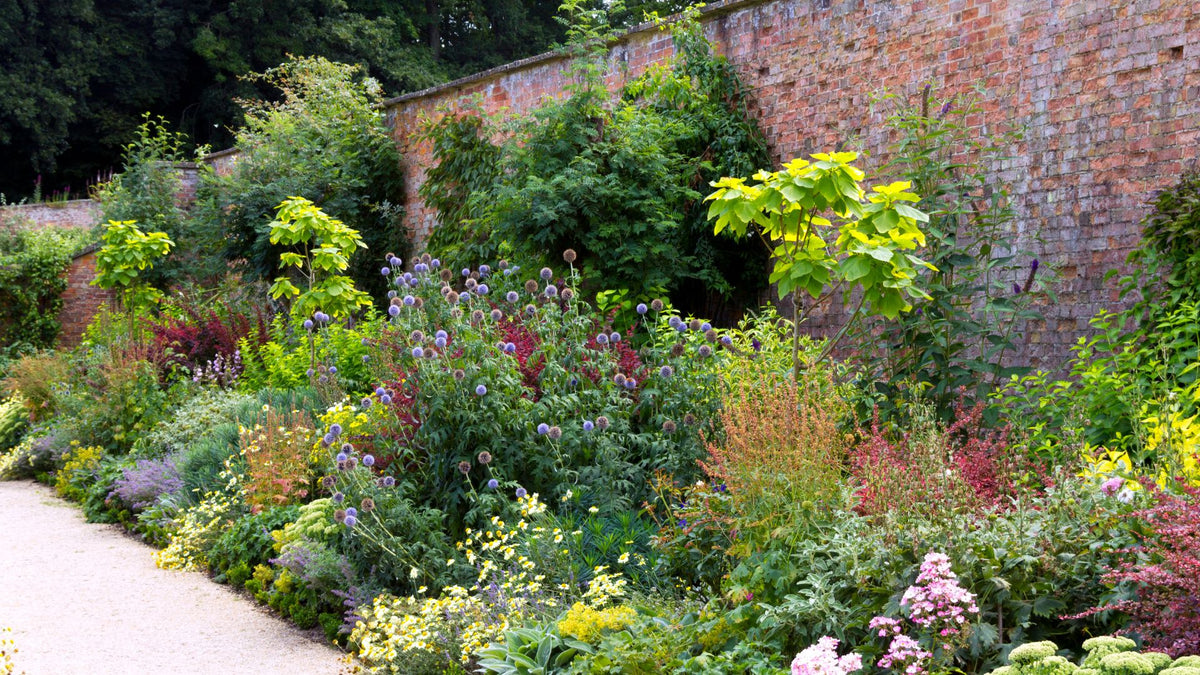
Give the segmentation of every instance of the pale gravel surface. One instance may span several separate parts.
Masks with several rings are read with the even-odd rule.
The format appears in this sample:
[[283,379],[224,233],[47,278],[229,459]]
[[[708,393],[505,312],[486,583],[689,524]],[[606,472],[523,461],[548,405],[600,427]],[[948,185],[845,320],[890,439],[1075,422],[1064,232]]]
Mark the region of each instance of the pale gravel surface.
[[334,675],[345,671],[340,652],[201,574],[159,570],[152,560],[152,549],[124,533],[117,526],[86,524],[79,509],[57,498],[48,487],[25,481],[0,483],[0,628],[9,627],[17,648],[16,671],[32,675],[242,675]]

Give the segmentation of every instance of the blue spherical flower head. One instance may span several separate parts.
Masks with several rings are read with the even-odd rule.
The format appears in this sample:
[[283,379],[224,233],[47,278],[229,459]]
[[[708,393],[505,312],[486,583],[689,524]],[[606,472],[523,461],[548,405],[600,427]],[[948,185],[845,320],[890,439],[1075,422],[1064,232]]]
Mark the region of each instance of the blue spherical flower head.
[[346,515],[349,517],[355,517],[359,514],[355,507],[347,507],[346,510]]
[[432,259],[430,264],[435,268],[440,267],[441,263],[439,259],[435,258],[433,259]]
[[406,294],[402,300],[403,304],[407,306],[413,306],[415,303],[415,299],[413,295]]
[[370,356],[365,354],[361,356],[361,359],[363,363],[367,363],[369,360]]
[[313,377],[313,376],[315,372],[312,368],[310,368],[306,370],[306,374],[309,378]]
[[381,404],[387,405],[392,402],[392,398],[389,394],[384,394],[381,398]]
[[487,393],[487,389],[485,385],[480,384],[476,387],[475,391],[477,395],[482,397]]
[[386,295],[386,296],[389,300],[394,298],[397,296],[397,292],[394,290],[389,290]]
[[335,458],[337,462],[345,462],[348,458],[348,456],[344,453],[337,453],[339,454]]
[[615,331],[609,336],[611,341],[611,342],[615,343],[619,342],[622,338],[621,334]]
[[[336,423],[332,423],[329,428],[329,433],[336,437],[341,435],[343,429],[340,424]],[[330,372],[333,372],[332,367]]]
[[637,380],[634,378],[628,378],[625,383],[625,387],[630,390],[634,389],[637,385]]
[[412,280],[414,278],[413,277],[412,273],[406,272],[404,274],[402,278],[404,282],[408,282]]
[[394,268],[399,268],[402,264],[402,260],[397,257],[391,257],[389,260],[389,264]]
[[419,346],[412,349],[411,353],[414,358],[422,358],[424,355],[424,350]]
[[711,323],[707,322],[703,322],[700,327],[700,332],[706,332],[712,329]]
[[397,317],[400,313],[400,308],[395,305],[390,305],[387,311],[390,317]]
[[428,271],[428,266],[424,263],[417,263],[414,267],[414,271],[419,274]]
[[350,515],[349,513],[345,516],[344,523],[347,528],[353,528],[357,523],[357,519],[355,515]]
[[493,478],[487,482],[487,487],[490,489],[497,489],[499,485],[498,480]]
[[547,434],[550,430],[550,426],[545,423],[540,423],[537,427],[536,431],[539,435],[543,435]]
[[332,374],[337,374],[338,370],[336,366],[330,366],[329,369],[329,373]]
[[390,275],[391,274],[391,270],[390,268],[385,266],[380,269],[380,271],[381,275],[386,276]]
[[583,430],[589,432],[594,429],[594,423],[590,420],[585,420],[583,423]]
[[728,346],[732,346],[733,342],[732,337],[727,335],[721,337],[720,341],[723,345]]
[[687,331],[688,327],[686,323],[680,322],[675,325],[675,329],[679,332],[683,333]]
[[677,327],[681,322],[680,318],[673,316],[668,319],[668,325],[673,328]]
[[636,306],[636,310],[639,315],[643,315],[647,313],[648,309],[647,305],[644,303],[640,303]]
[[480,295],[487,295],[490,290],[487,284],[480,284],[477,288],[477,293]]
[[515,353],[516,349],[516,345],[511,342],[506,342],[503,348],[506,353]]
[[326,445],[331,445],[335,441],[335,437],[331,434],[328,433],[323,436],[323,440]]
[[435,345],[440,349],[445,347],[447,343],[446,338],[442,337],[435,338]]
[[307,319],[302,323],[303,327],[307,330],[312,330],[314,326],[314,324],[312,320]]
[[392,487],[395,485],[395,481],[394,477],[390,476],[383,477],[383,485],[386,487]]
[[515,291],[508,291],[505,296],[506,300],[511,303],[516,303],[519,299],[519,294]]
[[360,402],[361,407],[365,409],[365,408],[369,408],[372,404],[372,400],[368,397],[364,397]]
[[600,345],[604,345],[608,344],[609,340],[608,335],[604,334],[605,333],[601,333],[596,336],[596,342]]
[[462,276],[465,277],[469,277],[471,273],[471,272],[470,268],[463,268],[461,271]]
[[540,277],[544,280],[549,280],[552,278],[553,274],[552,270],[547,267],[543,267],[539,273]]
[[375,459],[372,455],[368,454],[363,457],[362,462],[365,466],[370,467],[375,464]]
[[[344,494],[340,492],[337,492],[332,495],[332,501],[339,504],[343,502],[344,498]],[[344,459],[340,459],[337,461],[344,461]]]
[[558,289],[553,285],[548,285],[545,289],[544,293],[548,297],[553,297],[557,295]]
[[382,386],[375,388],[374,393],[379,396],[384,396],[382,395],[386,394],[386,391]]
[[670,365],[665,365],[661,367],[659,372],[661,377],[666,378],[670,378],[673,374],[673,370]]
[[520,487],[516,490],[515,494],[518,499],[522,499],[526,497],[528,493],[524,487]]
[[444,330],[440,329],[435,332],[435,338],[442,338],[444,339],[448,337],[448,333]]

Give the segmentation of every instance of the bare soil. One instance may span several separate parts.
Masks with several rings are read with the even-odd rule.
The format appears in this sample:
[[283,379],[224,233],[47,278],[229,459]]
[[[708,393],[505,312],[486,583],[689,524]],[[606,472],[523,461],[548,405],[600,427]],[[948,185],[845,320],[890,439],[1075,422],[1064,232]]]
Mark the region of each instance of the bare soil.
[[333,675],[346,671],[343,653],[203,575],[158,569],[152,560],[151,549],[115,526],[86,524],[79,509],[57,498],[51,489],[34,482],[0,482],[0,629],[8,627],[19,651],[15,657],[16,672],[31,675],[186,675]]

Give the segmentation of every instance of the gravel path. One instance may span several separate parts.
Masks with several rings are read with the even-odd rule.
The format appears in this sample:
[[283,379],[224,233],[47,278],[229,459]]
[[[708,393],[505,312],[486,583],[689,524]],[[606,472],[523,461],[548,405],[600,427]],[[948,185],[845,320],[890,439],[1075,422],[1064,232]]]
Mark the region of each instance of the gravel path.
[[341,652],[315,639],[202,574],[159,570],[152,560],[151,549],[113,526],[86,524],[79,509],[57,498],[50,488],[24,481],[0,483],[0,628],[9,627],[17,648],[15,672],[30,675],[209,675],[335,675],[344,670]]

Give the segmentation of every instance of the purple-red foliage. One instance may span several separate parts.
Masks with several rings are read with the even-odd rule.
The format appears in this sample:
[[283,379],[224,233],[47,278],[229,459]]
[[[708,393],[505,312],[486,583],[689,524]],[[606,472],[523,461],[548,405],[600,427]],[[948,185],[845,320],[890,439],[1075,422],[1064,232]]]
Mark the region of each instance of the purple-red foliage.
[[[230,359],[238,347],[238,342],[250,334],[252,326],[251,319],[226,307],[223,316],[213,309],[204,310],[192,305],[180,305],[181,317],[169,317],[161,323],[152,324],[151,329],[154,335],[156,351],[164,357],[159,361],[168,366],[184,366],[194,369],[210,362],[219,354],[225,359]],[[263,317],[259,316],[257,321],[260,335],[264,335]]]
[[523,385],[535,393],[535,399],[540,398],[540,388],[538,382],[541,373],[545,365],[544,357],[539,354],[534,358],[534,352],[538,349],[540,342],[536,334],[529,328],[522,323],[517,323],[510,319],[504,319],[499,325],[505,340],[514,344],[517,349],[513,355],[518,362]]
[[1141,548],[1129,551],[1136,559],[1127,561],[1107,575],[1107,580],[1116,583],[1124,582],[1136,584],[1136,599],[1092,609],[1080,616],[1088,616],[1102,611],[1117,610],[1129,615],[1133,621],[1125,630],[1138,633],[1148,648],[1164,652],[1174,657],[1200,653],[1200,489],[1180,484],[1183,495],[1174,495],[1158,489],[1151,480],[1143,479],[1142,484],[1153,497],[1153,506],[1127,516],[1145,523],[1149,530],[1143,537]]
[[960,405],[956,409],[954,423],[936,435],[906,433],[895,439],[889,437],[876,418],[865,438],[850,453],[851,473],[860,483],[858,511],[864,514],[878,514],[890,511],[913,513],[934,513],[948,509],[972,512],[1008,506],[1019,491],[1023,480],[1032,479],[1035,484],[1047,485],[1044,469],[1026,462],[1011,448],[1007,429],[991,430],[983,424],[983,404],[970,407]]

